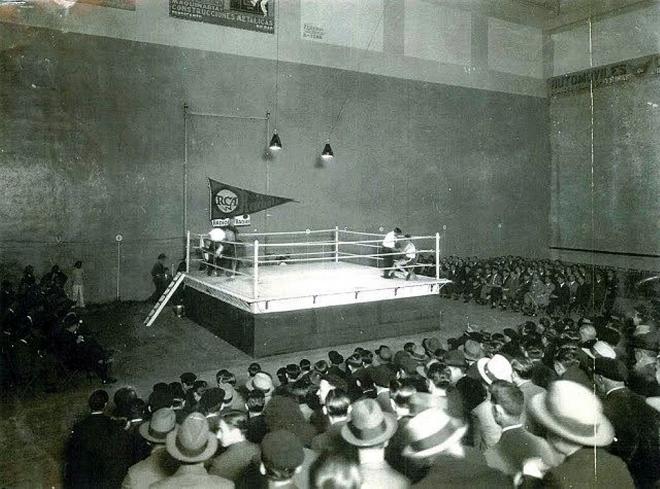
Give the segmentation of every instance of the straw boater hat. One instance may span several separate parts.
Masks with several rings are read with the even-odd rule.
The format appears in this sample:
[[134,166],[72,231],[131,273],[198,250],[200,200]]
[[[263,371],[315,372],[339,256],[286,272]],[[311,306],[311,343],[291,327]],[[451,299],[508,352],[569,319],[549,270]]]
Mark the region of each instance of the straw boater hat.
[[186,463],[196,463],[205,461],[215,454],[218,441],[215,435],[210,431],[207,419],[200,413],[194,412],[188,416],[177,430],[174,430],[167,434],[166,443],[167,452],[175,459]]
[[512,382],[512,368],[510,363],[503,355],[497,354],[490,358],[482,358],[477,363],[477,368],[483,380],[488,384],[492,384],[493,381],[498,380],[503,380],[508,382]]
[[603,412],[601,402],[589,389],[575,382],[559,380],[551,384],[547,392],[541,393],[531,398],[528,407],[529,411],[535,419],[548,430],[565,439],[584,446],[605,446],[610,444],[614,437],[613,427]]
[[484,356],[484,353],[480,343],[472,339],[468,339],[464,344],[458,348],[463,351],[465,358],[469,361],[476,362]]
[[352,445],[359,447],[369,447],[381,444],[390,439],[394,434],[397,428],[397,422],[395,417],[391,414],[382,412],[380,405],[373,399],[364,399],[356,402],[352,405],[351,417],[350,421],[343,426],[341,431],[341,435],[345,441]]
[[462,438],[467,430],[467,426],[459,419],[448,416],[442,408],[432,408],[421,412],[414,417],[407,423],[405,430],[408,442],[402,453],[403,457],[416,458],[424,458],[438,454]]
[[148,441],[157,444],[165,444],[167,435],[176,428],[176,416],[174,412],[171,408],[161,408],[154,412],[150,421],[141,424],[138,429],[141,436]]
[[616,353],[614,349],[607,343],[603,341],[596,341],[592,346],[582,348],[582,351],[588,356],[593,359],[596,358],[608,358],[612,359],[616,358]]
[[271,376],[264,372],[258,372],[255,376],[249,379],[246,383],[246,389],[250,391],[257,389],[263,392],[265,396],[269,396],[273,394],[274,388],[273,382]]

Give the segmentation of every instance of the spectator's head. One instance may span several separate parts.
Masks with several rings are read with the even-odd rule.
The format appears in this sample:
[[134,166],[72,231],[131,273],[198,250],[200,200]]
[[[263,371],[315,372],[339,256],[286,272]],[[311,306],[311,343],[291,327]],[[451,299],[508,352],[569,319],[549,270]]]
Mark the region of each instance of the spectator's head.
[[188,415],[179,428],[168,433],[166,440],[167,453],[175,459],[185,464],[195,464],[203,462],[207,460],[214,455],[217,449],[217,439],[214,433],[210,431],[207,419],[200,413],[195,412]]
[[346,365],[347,371],[352,372],[362,367],[362,357],[360,353],[354,353],[354,354],[347,358],[346,361]]
[[512,368],[510,363],[504,355],[497,354],[490,358],[482,358],[477,363],[477,368],[483,382],[490,384],[496,380],[503,380],[508,382],[512,382]]
[[531,380],[532,377],[534,364],[529,358],[521,356],[517,356],[511,360],[512,372],[512,379],[515,384],[518,385],[523,382]]
[[314,365],[314,371],[318,372],[319,374],[324,375],[328,372],[329,367],[327,361],[323,360],[318,360]]
[[176,428],[176,416],[173,410],[169,408],[161,408],[154,412],[149,422],[142,423],[138,428],[139,432],[144,439],[153,444],[165,445],[167,435]]
[[180,378],[181,384],[185,392],[192,388],[194,383],[197,379],[197,377],[194,373],[190,372],[186,372],[182,374],[181,373]]
[[348,416],[351,403],[350,404],[350,399],[346,392],[340,389],[332,389],[327,395],[323,407],[323,411],[330,419],[331,423],[345,420]]
[[594,382],[601,394],[605,394],[612,389],[616,388],[623,387],[628,379],[628,372],[624,364],[620,361],[613,358],[598,357],[594,359]]
[[506,427],[519,424],[524,408],[524,397],[522,392],[518,387],[511,383],[499,380],[495,380],[489,387],[494,418],[499,426]]
[[185,397],[185,392],[181,383],[179,382],[173,382],[168,385],[169,389],[171,395],[173,400],[177,401],[182,401]]
[[217,437],[221,445],[226,448],[236,443],[242,442],[246,440],[248,417],[247,413],[239,410],[232,410],[227,413],[223,414],[219,422]]
[[131,411],[132,405],[138,397],[137,393],[133,387],[127,387],[129,386],[120,388],[116,391],[113,397],[114,407],[115,405],[114,412],[115,416],[119,417],[128,418],[131,416]]
[[390,384],[390,402],[393,410],[399,418],[410,415],[412,405],[411,403],[413,395],[417,392],[414,381],[411,379],[405,379],[401,380],[392,380]]
[[310,470],[309,485],[311,489],[360,489],[362,485],[362,476],[356,461],[352,460],[341,454],[326,452],[316,459],[311,465]]
[[393,357],[393,353],[389,347],[385,345],[380,345],[375,351],[378,357],[378,361],[382,364],[386,364],[391,362]]
[[201,398],[205,392],[208,388],[208,383],[203,380],[196,380],[193,384],[189,391],[193,396],[196,401],[200,401]]
[[406,425],[404,429],[406,444],[402,453],[404,457],[417,460],[428,459],[442,453],[449,455],[463,453],[461,441],[467,429],[466,425],[459,419],[451,417],[440,408],[431,408],[421,412],[412,418]]
[[580,343],[584,343],[590,341],[597,340],[597,335],[596,328],[591,324],[582,324],[579,328]]
[[217,384],[228,384],[235,388],[236,385],[236,377],[233,373],[226,369],[220,369],[216,374],[216,380]]
[[530,399],[528,409],[534,420],[547,430],[546,439],[558,452],[569,455],[582,446],[591,447],[607,446],[613,441],[614,435],[613,427],[603,412],[601,402],[591,391],[584,386],[574,382],[558,380],[550,385],[547,392],[536,395]]
[[248,369],[248,373],[249,377],[254,377],[255,374],[261,371],[261,367],[259,363],[254,362],[249,365]]
[[367,367],[373,364],[373,352],[372,352],[368,350],[362,350],[364,351],[360,352],[363,367]]
[[299,365],[295,364],[288,364],[286,367],[286,373],[287,381],[289,382],[293,382],[299,378],[301,374],[301,369]]
[[283,482],[291,479],[300,469],[304,460],[304,452],[302,444],[294,434],[285,430],[278,430],[266,434],[261,443],[261,464],[260,471],[269,481]]
[[383,447],[394,434],[397,428],[397,422],[395,417],[388,413],[383,413],[378,402],[372,399],[363,399],[357,401],[353,404],[350,419],[341,429],[341,436],[349,444],[359,448]]
[[440,392],[444,392],[451,386],[452,372],[445,364],[438,362],[430,364],[427,373],[427,385],[430,393]]
[[225,393],[223,389],[215,387],[215,388],[206,389],[201,395],[198,407],[199,411],[206,415],[219,412],[223,409],[225,401]]
[[274,386],[272,378],[268,373],[262,371],[255,374],[255,376],[249,379],[246,383],[246,390],[251,391],[256,390],[261,392],[266,398],[270,398],[272,395],[274,390]]
[[554,369],[559,376],[563,375],[568,369],[574,366],[578,366],[580,365],[578,348],[572,344],[568,344],[559,348],[556,352],[554,358]]
[[250,415],[258,415],[262,413],[264,409],[266,401],[265,397],[263,392],[257,389],[248,392],[246,400],[245,406],[247,410]]
[[334,350],[333,350],[328,353],[329,362],[330,361],[332,365],[340,365],[344,362],[344,358],[341,354]]
[[148,399],[148,409],[151,413],[155,413],[158,410],[164,408],[170,408],[174,405],[174,400],[171,393],[168,385],[164,384],[166,388],[165,390],[155,389],[150,395]]
[[280,384],[280,385],[284,385],[288,384],[288,381],[286,373],[286,367],[281,367],[276,371],[276,375]]
[[474,363],[485,356],[481,345],[477,340],[468,339],[461,347],[465,358],[469,365],[470,364]]
[[299,365],[302,374],[304,374],[310,371],[311,369],[311,363],[309,359],[304,358],[300,360]]
[[444,357],[445,362],[451,373],[451,380],[452,384],[456,384],[460,378],[464,376],[468,365],[463,352],[460,350],[450,350]]
[[655,359],[660,349],[660,345],[656,334],[652,332],[633,336],[631,343],[634,353],[636,363],[646,363]]
[[97,390],[92,393],[88,399],[88,406],[92,412],[103,412],[106,406],[109,401],[109,397],[108,393],[104,390]]

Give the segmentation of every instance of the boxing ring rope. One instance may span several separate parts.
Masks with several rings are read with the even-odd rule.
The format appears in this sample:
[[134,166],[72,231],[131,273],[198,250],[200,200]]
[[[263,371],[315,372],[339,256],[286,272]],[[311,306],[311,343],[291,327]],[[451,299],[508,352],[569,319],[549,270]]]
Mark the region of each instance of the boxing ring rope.
[[[371,233],[337,228],[331,229],[271,232],[267,233],[240,233],[241,237],[256,238],[250,241],[222,241],[220,245],[233,247],[231,253],[218,255],[211,249],[218,245],[211,241],[208,234],[186,232],[186,272],[190,272],[191,262],[201,262],[209,274],[226,273],[232,277],[239,276],[251,277],[254,298],[258,297],[258,287],[260,266],[300,263],[359,260],[368,260],[378,263],[388,256],[405,256],[405,251],[386,253],[376,251],[364,253],[343,251],[348,246],[380,249],[385,234]],[[434,235],[412,236],[406,239],[413,241],[433,241],[433,249],[429,246],[415,250],[415,263],[405,264],[405,269],[429,268],[429,263],[423,264],[416,263],[417,255],[424,253],[434,253],[435,280],[440,280],[440,233]],[[334,240],[269,242],[273,238],[277,239],[289,236],[331,234]],[[318,247],[322,247],[321,251],[305,251],[275,254],[268,254],[268,250],[279,248],[290,249]],[[378,237],[378,239],[359,240],[355,239],[340,239],[341,233],[345,235],[356,236]],[[238,270],[240,264],[252,266],[252,273]],[[216,263],[216,258],[230,262],[230,268]],[[388,268],[378,267],[384,270],[402,271],[396,265]],[[201,258],[192,258],[192,252],[201,252]],[[239,256],[237,250],[245,249],[245,256]],[[199,240],[199,246],[194,246],[194,240]]]

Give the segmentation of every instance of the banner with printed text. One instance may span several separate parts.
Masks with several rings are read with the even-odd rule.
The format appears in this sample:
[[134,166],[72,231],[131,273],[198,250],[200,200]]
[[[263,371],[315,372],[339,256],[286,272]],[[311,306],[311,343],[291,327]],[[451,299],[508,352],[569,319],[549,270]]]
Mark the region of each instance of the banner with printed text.
[[290,202],[295,202],[293,199],[258,193],[241,188],[229,185],[209,178],[209,198],[210,220],[212,221],[232,218],[238,216],[247,216],[253,213]]
[[266,33],[273,34],[275,26],[274,19],[274,6],[275,0],[169,0],[169,16],[183,19],[232,27]]

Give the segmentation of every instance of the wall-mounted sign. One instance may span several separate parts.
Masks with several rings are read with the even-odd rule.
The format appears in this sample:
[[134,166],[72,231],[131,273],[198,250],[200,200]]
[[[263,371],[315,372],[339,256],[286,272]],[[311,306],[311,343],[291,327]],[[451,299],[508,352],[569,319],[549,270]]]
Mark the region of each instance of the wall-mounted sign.
[[651,76],[660,74],[660,55],[656,54],[622,62],[611,64],[551,78],[548,82],[548,88],[551,96],[554,96],[589,89],[593,80],[594,88],[630,80],[636,78],[647,76]]
[[275,29],[274,16],[275,0],[169,0],[169,16],[178,18],[232,27],[273,34]]

